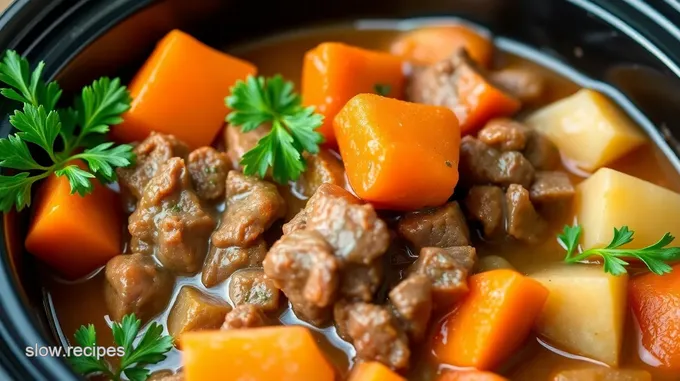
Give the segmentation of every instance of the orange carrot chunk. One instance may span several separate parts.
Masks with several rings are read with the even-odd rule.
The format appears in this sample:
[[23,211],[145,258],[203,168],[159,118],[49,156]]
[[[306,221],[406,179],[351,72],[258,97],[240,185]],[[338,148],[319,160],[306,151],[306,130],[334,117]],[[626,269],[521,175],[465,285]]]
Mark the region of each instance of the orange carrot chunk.
[[538,282],[511,270],[501,269],[478,274],[469,278],[470,292],[453,313],[445,319],[441,331],[435,338],[434,353],[441,362],[459,367],[473,367],[480,370],[489,370],[498,365],[516,350],[526,338],[540,313],[548,295],[548,290]]
[[640,328],[643,347],[659,360],[663,368],[680,371],[680,265],[675,265],[671,273],[660,276],[652,273],[636,277],[629,281],[629,294],[630,304]]
[[364,362],[356,365],[355,366],[348,380],[349,381],[406,381],[406,379],[395,373],[384,365],[378,362]]
[[489,65],[493,52],[493,46],[490,40],[464,25],[446,25],[421,28],[406,33],[399,37],[392,45],[390,51],[395,55],[419,64],[433,64],[447,58],[461,48],[465,48],[469,53],[472,59],[485,68]]
[[256,66],[221,52],[205,45],[182,31],[172,30],[160,41],[151,55],[129,85],[129,89],[133,99],[130,110],[123,116],[124,122],[112,130],[112,135],[116,140],[124,142],[141,141],[153,131],[172,134],[193,148],[210,145],[224,124],[224,119],[229,111],[225,108],[224,99],[236,81],[256,73]]
[[376,207],[399,210],[409,210],[441,205],[450,197],[458,180],[460,133],[455,115],[447,108],[406,102],[371,94],[360,94],[351,99],[334,119],[335,132],[349,182],[356,194]]
[[468,370],[463,371],[449,371],[441,375],[436,381],[508,381],[507,379],[496,374],[491,372]]
[[318,131],[323,134],[328,145],[334,146],[336,140],[333,129],[333,119],[348,100],[360,93],[382,93],[381,95],[397,98],[403,98],[405,78],[402,71],[402,60],[387,53],[368,50],[340,43],[328,42],[320,45],[306,53],[303,64],[302,85],[302,97],[305,105],[315,106],[317,112],[325,116],[324,123]]
[[[56,270],[62,275],[70,279],[75,279],[86,275],[106,264],[108,260],[121,252],[121,226],[123,219],[119,209],[120,203],[117,194],[93,178],[94,191],[83,197],[77,194],[71,194],[69,182],[66,177],[51,175],[42,184],[36,196],[36,201],[28,234],[25,243],[26,249]],[[85,169],[85,165],[77,161],[78,166]]]
[[333,369],[323,355],[308,329],[300,326],[279,326],[271,327],[218,331],[189,331],[180,336],[185,377],[186,381],[237,380],[262,381],[333,381],[335,376]]

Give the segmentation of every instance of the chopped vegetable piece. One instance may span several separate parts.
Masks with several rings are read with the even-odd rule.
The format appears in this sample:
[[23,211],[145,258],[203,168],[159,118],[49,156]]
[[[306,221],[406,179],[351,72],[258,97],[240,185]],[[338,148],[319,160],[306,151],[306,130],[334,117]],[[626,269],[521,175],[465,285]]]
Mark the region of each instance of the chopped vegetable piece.
[[[532,278],[542,283],[550,292],[547,302],[536,324],[537,332],[559,348],[574,354],[597,360],[614,367],[618,366],[624,332],[624,325],[626,314],[626,298],[628,275],[615,276],[602,272],[600,266],[584,265],[553,267],[531,275]],[[593,313],[593,306],[597,306],[597,313]]]
[[172,30],[160,41],[151,55],[130,84],[130,90],[133,100],[131,108],[124,116],[125,122],[113,131],[112,136],[117,140],[125,142],[141,141],[154,131],[170,134],[185,142],[192,148],[210,145],[222,127],[226,113],[222,100],[230,87],[238,81],[256,73],[256,67],[250,63],[231,56],[205,45],[182,31]]
[[563,155],[572,160],[580,167],[589,171],[594,171],[625,155],[646,141],[644,136],[627,116],[605,96],[595,91],[588,89],[582,89],[575,94],[551,104],[533,113],[526,121],[528,125],[545,134],[559,149]]
[[559,242],[568,249],[564,262],[571,263],[580,262],[594,256],[599,256],[603,258],[605,272],[615,275],[621,275],[626,273],[625,267],[630,264],[621,258],[631,258],[640,260],[655,274],[662,275],[671,271],[671,267],[664,262],[680,260],[680,247],[667,247],[675,238],[667,232],[659,240],[652,245],[639,249],[626,248],[622,249],[618,248],[633,241],[634,232],[629,230],[626,225],[618,229],[614,227],[614,235],[611,242],[605,248],[592,248],[578,254],[574,254],[580,238],[582,230],[578,224],[574,226],[565,226],[562,234],[558,236]]
[[650,373],[642,370],[616,369],[600,367],[598,368],[569,370],[560,372],[551,380],[553,381],[653,381]]
[[180,290],[169,313],[167,321],[168,332],[174,337],[179,337],[183,332],[214,329],[219,328],[224,322],[226,314],[231,311],[231,307],[225,302],[208,295],[193,287],[187,286],[183,286]]
[[491,369],[507,358],[524,341],[539,315],[548,296],[548,290],[537,281],[522,275],[512,270],[495,270],[475,275],[469,278],[470,293],[444,321],[441,332],[436,336],[433,352],[442,363],[463,367],[473,367],[480,370]]
[[199,381],[225,379],[235,380],[280,381],[300,381],[304,380],[325,381],[333,381],[335,376],[333,369],[325,358],[308,329],[300,326],[280,326],[274,327],[257,328],[220,331],[211,331],[189,332],[182,335],[180,339],[183,350],[182,356],[186,381]]
[[226,105],[234,110],[227,117],[227,121],[235,126],[240,126],[243,133],[253,131],[265,123],[271,123],[272,129],[258,141],[257,145],[243,155],[240,162],[246,175],[257,174],[264,179],[269,167],[273,168],[273,179],[282,184],[287,184],[288,180],[297,180],[306,167],[306,161],[302,155],[305,151],[314,154],[319,152],[319,144],[323,142],[323,136],[315,130],[323,123],[323,116],[314,112],[314,107],[302,107],[299,95],[293,93],[293,83],[284,81],[280,74],[270,78],[249,76],[245,81],[238,81],[231,89],[231,95],[226,98]]
[[334,124],[340,150],[350,184],[358,196],[380,208],[403,210],[419,209],[428,206],[443,205],[451,195],[458,180],[460,133],[455,115],[447,108],[406,102],[371,94],[360,94],[349,101],[336,117]]
[[[166,358],[166,354],[173,346],[173,337],[163,334],[163,326],[155,322],[150,324],[141,338],[137,340],[141,322],[133,313],[124,317],[120,323],[114,321],[111,328],[115,344],[123,348],[124,353],[116,352],[117,355],[121,356],[118,368],[114,368],[107,360],[94,356],[77,356],[69,357],[73,369],[84,376],[101,375],[112,381],[120,381],[123,373],[128,380],[135,381],[144,381],[149,377],[150,371],[146,369],[147,365],[159,363]],[[95,326],[90,324],[86,326],[81,326],[76,332],[74,336],[76,344],[81,347],[97,347]]]
[[459,371],[449,371],[441,375],[436,381],[508,381],[507,379],[496,374],[491,372],[480,371],[470,370],[463,370]]
[[629,291],[630,304],[640,328],[643,347],[660,362],[662,367],[680,372],[680,265],[675,265],[672,273],[661,276],[653,274],[648,274],[633,278],[630,282]]
[[[93,192],[83,197],[72,196],[69,181],[66,177],[48,176],[41,186],[36,196],[37,202],[33,209],[33,215],[25,243],[27,250],[54,268],[61,274],[70,279],[82,277],[102,266],[110,259],[122,251],[121,226],[123,222],[117,194],[93,179]],[[72,162],[73,167],[84,169],[85,165],[79,162]]]
[[406,33],[399,37],[392,45],[390,50],[392,54],[420,64],[434,64],[450,56],[460,48],[465,48],[473,60],[485,67],[489,65],[493,52],[493,46],[490,40],[464,25],[445,25],[421,28]]
[[381,363],[377,362],[361,362],[354,366],[354,368],[349,377],[348,381],[406,381],[406,379],[397,374]]
[[376,85],[380,85],[381,95],[396,98],[403,98],[405,77],[402,72],[402,60],[387,53],[368,50],[340,43],[329,42],[322,44],[307,52],[304,59],[302,79],[302,95],[304,104],[316,106],[318,112],[325,116],[324,123],[319,130],[324,136],[327,143],[332,146],[336,143],[333,126],[333,119],[345,104],[354,96],[361,93],[370,93],[378,91]]
[[577,220],[582,227],[582,249],[601,248],[607,246],[612,240],[615,227],[627,226],[629,230],[635,232],[635,240],[623,247],[635,249],[643,248],[654,244],[667,233],[676,237],[680,235],[680,225],[677,220],[680,215],[680,194],[629,175],[604,167],[577,186],[575,208]]

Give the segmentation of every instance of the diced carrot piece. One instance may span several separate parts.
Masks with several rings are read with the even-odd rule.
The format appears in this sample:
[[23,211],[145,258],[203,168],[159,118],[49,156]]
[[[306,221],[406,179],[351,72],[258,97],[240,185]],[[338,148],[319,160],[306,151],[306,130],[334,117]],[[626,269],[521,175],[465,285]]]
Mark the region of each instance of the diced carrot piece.
[[112,130],[112,135],[116,140],[126,142],[141,141],[153,131],[172,134],[193,148],[210,145],[223,126],[225,117],[228,111],[224,103],[225,98],[236,81],[256,73],[256,66],[221,52],[205,45],[184,32],[173,30],[160,41],[151,55],[130,84],[129,89],[133,99],[130,110],[124,115],[124,122]]
[[218,331],[196,331],[184,333],[180,337],[183,351],[182,356],[186,381],[235,380],[264,381],[333,381],[335,376],[333,369],[321,352],[308,329],[301,326],[279,326],[271,327]]
[[378,362],[363,362],[355,366],[348,380],[349,381],[406,381],[406,379],[395,373],[384,365]]
[[420,64],[433,64],[447,58],[461,48],[465,48],[469,53],[472,59],[485,68],[489,65],[493,52],[493,46],[490,40],[464,25],[447,25],[427,27],[408,32],[399,37],[392,45],[390,51],[395,55]]
[[434,352],[437,358],[444,363],[462,367],[473,367],[480,370],[488,370],[498,365],[510,355],[526,338],[540,313],[548,295],[548,290],[538,282],[511,270],[501,269],[478,274],[468,278],[470,292],[453,313],[445,319],[440,333],[435,337]]
[[478,371],[473,370],[469,371],[449,371],[441,375],[436,381],[508,381],[507,379],[492,372]]
[[347,101],[356,95],[362,93],[376,93],[376,86],[389,91],[383,95],[395,98],[403,98],[405,78],[402,69],[402,60],[387,53],[368,50],[340,43],[329,42],[321,44],[306,53],[303,66],[302,83],[302,96],[304,104],[315,106],[317,111],[325,116],[324,124],[317,130],[323,134],[328,145],[334,146],[336,141],[333,129],[333,119]]
[[376,207],[399,210],[408,210],[441,205],[451,196],[458,179],[460,133],[455,115],[449,108],[412,103],[370,94],[360,94],[351,99],[335,118],[334,125],[340,151],[349,181],[356,194]]
[[668,369],[680,371],[680,265],[675,265],[671,273],[660,276],[652,273],[632,278],[629,282],[629,295],[631,307],[640,327],[643,347],[661,362],[661,366]]
[[[123,220],[119,199],[116,193],[93,179],[94,191],[86,196],[71,194],[68,178],[51,175],[42,183],[37,195],[31,223],[25,243],[27,250],[55,269],[64,276],[71,279],[82,277],[102,266],[111,258],[121,253],[121,227]],[[78,166],[84,169],[84,164],[76,162]]]

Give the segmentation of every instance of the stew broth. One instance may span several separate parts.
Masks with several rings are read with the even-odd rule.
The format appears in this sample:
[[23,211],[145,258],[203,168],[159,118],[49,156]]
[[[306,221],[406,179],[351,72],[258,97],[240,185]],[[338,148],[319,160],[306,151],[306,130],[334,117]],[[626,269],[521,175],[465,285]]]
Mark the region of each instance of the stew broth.
[[[340,41],[370,49],[388,50],[389,46],[400,33],[395,24],[393,29],[359,29],[353,25],[305,30],[299,33],[290,34],[255,43],[226,49],[229,53],[254,63],[261,75],[280,74],[299,85],[303,54],[323,41]],[[112,341],[107,308],[103,297],[104,275],[101,271],[87,280],[71,283],[47,276],[44,283],[45,304],[54,319],[54,327],[63,343],[71,342],[73,333],[80,325],[93,323],[96,328],[100,345],[110,345]],[[547,380],[558,370],[596,366],[593,361],[566,353],[533,335],[516,354],[499,369],[499,373],[513,380]],[[564,258],[564,250],[554,238],[537,245],[528,245],[517,243],[486,243],[477,238],[474,244],[480,257],[491,255],[502,256],[521,272],[529,273],[560,261]],[[650,142],[609,167],[680,192],[680,177],[660,151]],[[319,344],[341,374],[346,375],[353,361],[354,347],[339,337],[334,327],[319,329],[297,319],[290,308],[285,308],[278,314],[282,324],[302,324],[314,330]],[[573,93],[580,88],[578,84],[532,62],[527,61],[510,52],[496,51],[495,67],[516,66],[527,67],[540,72],[547,78],[550,91],[540,106]],[[649,371],[655,380],[667,381],[680,379],[675,373],[662,371],[641,361],[637,335],[632,319],[627,320],[622,368],[635,368]],[[412,369],[407,376],[410,381],[432,381],[439,370],[432,359],[431,348],[413,351]],[[226,298],[229,281],[209,289],[204,287],[199,274],[191,277],[179,277],[170,303],[164,312],[154,320],[164,325],[173,300],[182,285],[190,284],[215,297]],[[549,236],[555,237],[565,224],[571,224],[575,218],[569,209],[551,213]],[[165,361],[153,366],[155,370],[181,368],[180,352],[173,349]],[[403,258],[406,264],[414,259],[408,248],[392,245],[391,251],[401,251],[400,255],[392,258]],[[563,165],[575,185],[582,181],[584,174],[573,170],[566,161]],[[394,267],[386,282],[399,280],[403,275],[401,271],[406,267],[402,264]],[[438,324],[431,324],[436,331]]]

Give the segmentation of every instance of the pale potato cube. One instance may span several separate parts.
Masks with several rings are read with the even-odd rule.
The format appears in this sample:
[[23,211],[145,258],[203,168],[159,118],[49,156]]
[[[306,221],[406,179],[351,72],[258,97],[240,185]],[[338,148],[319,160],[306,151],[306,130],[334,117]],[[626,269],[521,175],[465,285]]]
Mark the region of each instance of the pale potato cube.
[[[656,243],[667,231],[676,237],[680,236],[680,194],[674,192],[662,187],[623,173],[607,168],[602,168],[576,187],[575,209],[578,222],[582,227],[582,244],[584,249],[607,246],[612,240],[614,227],[619,228],[625,225],[634,232],[633,241],[625,247],[640,248]],[[676,241],[671,245],[678,245]]]
[[595,91],[587,89],[582,89],[573,95],[553,103],[537,111],[528,117],[526,121],[528,125],[545,134],[558,148],[565,157],[572,160],[580,167],[588,171],[593,171],[623,156],[646,141],[645,137],[634,124],[612,101]]
[[644,370],[624,369],[618,369],[599,367],[601,368],[593,368],[569,370],[563,371],[559,373],[554,377],[553,381],[653,381],[650,373]]
[[623,338],[626,307],[626,292],[628,279],[628,275],[614,276],[604,272],[601,266],[575,264],[550,268],[531,275],[532,278],[540,282],[550,291],[548,299],[536,324],[537,332],[558,348],[574,354],[584,356],[614,366],[618,365]]

